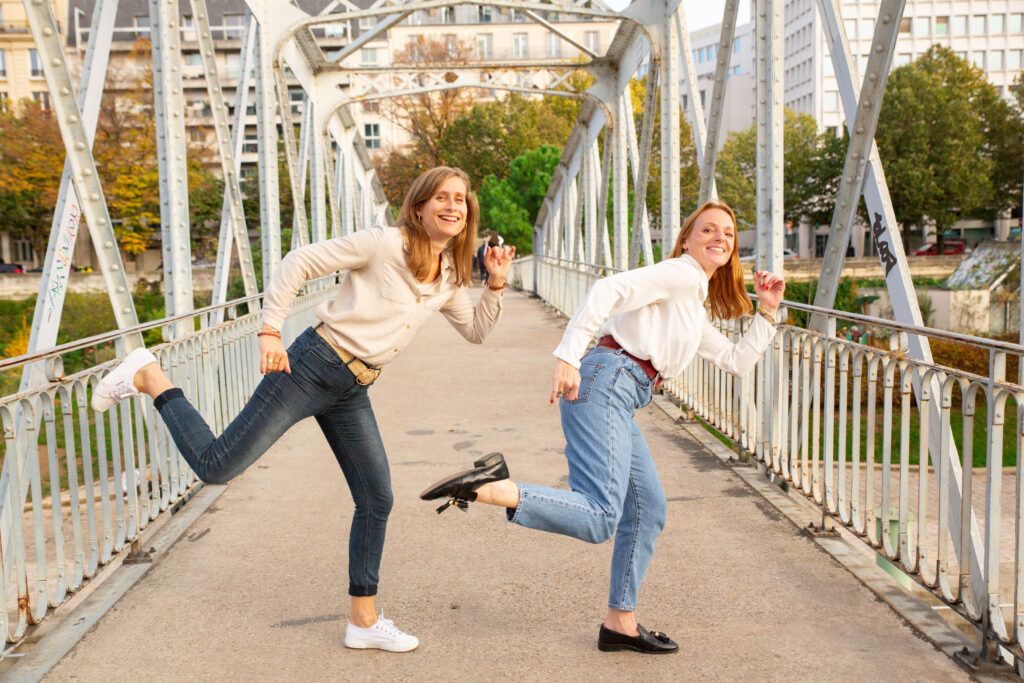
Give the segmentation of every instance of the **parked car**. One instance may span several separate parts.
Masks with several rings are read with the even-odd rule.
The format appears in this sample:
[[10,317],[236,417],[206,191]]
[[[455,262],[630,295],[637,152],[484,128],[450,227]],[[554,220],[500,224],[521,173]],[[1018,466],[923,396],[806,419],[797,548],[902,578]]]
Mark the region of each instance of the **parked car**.
[[[959,255],[966,253],[966,244],[963,240],[948,239],[944,239],[943,255]],[[930,256],[939,255],[937,242],[931,242],[913,252],[915,256]]]
[[7,263],[0,263],[0,274],[8,273],[21,274],[25,272],[24,268],[21,264]]

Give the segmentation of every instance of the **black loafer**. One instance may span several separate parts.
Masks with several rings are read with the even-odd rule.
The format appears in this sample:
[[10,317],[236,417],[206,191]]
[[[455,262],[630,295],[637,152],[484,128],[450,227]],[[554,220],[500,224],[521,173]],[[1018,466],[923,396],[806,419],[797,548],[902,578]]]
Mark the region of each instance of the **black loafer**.
[[485,484],[509,478],[508,469],[502,454],[494,452],[476,461],[473,469],[463,471],[445,478],[431,485],[420,494],[420,498],[424,500],[432,500],[444,498],[449,499],[445,504],[438,508],[437,513],[442,512],[450,506],[454,505],[465,511],[469,502],[476,500],[476,490]]
[[599,650],[606,652],[629,650],[645,654],[669,654],[678,651],[678,645],[665,634],[657,631],[648,631],[643,626],[638,624],[639,636],[628,636],[609,629],[602,624],[599,634],[598,645]]

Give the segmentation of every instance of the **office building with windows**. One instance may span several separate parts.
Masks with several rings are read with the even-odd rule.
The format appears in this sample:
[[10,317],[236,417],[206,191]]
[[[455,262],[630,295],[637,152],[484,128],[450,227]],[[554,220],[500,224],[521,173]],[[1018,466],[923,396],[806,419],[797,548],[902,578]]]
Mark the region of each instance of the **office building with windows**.
[[[720,143],[730,133],[748,128],[754,122],[756,101],[755,42],[754,26],[752,22],[736,26],[732,47],[724,105]],[[716,25],[691,32],[691,54],[696,76],[697,93],[702,105],[706,123],[708,117],[719,53],[721,26]],[[689,110],[688,94],[683,90],[684,109]]]

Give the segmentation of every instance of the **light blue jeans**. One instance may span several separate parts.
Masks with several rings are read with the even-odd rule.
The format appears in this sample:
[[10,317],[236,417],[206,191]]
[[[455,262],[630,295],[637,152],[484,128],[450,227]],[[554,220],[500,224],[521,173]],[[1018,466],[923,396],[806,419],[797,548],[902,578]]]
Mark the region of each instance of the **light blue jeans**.
[[664,527],[666,515],[666,501],[652,457],[634,418],[636,410],[649,404],[652,398],[652,382],[635,361],[616,350],[596,346],[582,359],[579,397],[572,402],[563,398],[560,405],[562,426],[565,437],[571,491],[519,482],[520,500],[517,509],[509,511],[509,520],[525,527],[566,535],[593,543],[602,543],[615,536],[608,607],[632,612],[636,609],[638,592],[653,554],[657,537]]

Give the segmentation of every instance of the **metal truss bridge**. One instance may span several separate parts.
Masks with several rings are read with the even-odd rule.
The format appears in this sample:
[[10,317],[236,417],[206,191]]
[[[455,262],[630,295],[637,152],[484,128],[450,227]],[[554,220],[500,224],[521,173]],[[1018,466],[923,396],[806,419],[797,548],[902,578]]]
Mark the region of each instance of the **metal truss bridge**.
[[[714,173],[738,2],[727,0],[707,118],[698,93],[685,14],[679,0],[637,0],[618,13],[595,1],[379,1],[364,9],[332,1],[316,16],[282,0],[249,0],[241,54],[242,83],[252,74],[257,119],[262,282],[258,282],[242,202],[240,160],[249,87],[238,87],[231,119],[217,72],[206,0],[189,0],[213,117],[224,194],[212,306],[194,311],[179,1],[149,0],[167,319],[140,325],[92,149],[114,31],[118,0],[97,1],[80,82],[73,82],[49,1],[23,0],[67,155],[26,356],[0,361],[0,371],[22,371],[20,391],[0,399],[5,441],[0,496],[0,593],[6,594],[0,636],[16,644],[119,556],[141,552],[145,529],[191,495],[198,482],[177,454],[148,400],[127,404],[103,417],[90,412],[87,397],[108,365],[64,376],[61,355],[112,341],[121,353],[139,345],[146,330],[162,329],[165,342],[154,351],[218,431],[239,411],[259,375],[252,342],[263,288],[282,255],[278,150],[281,137],[294,204],[293,247],[334,237],[389,220],[389,207],[348,107],[357,102],[465,87],[573,97],[583,103],[535,224],[533,256],[516,263],[515,283],[569,315],[595,278],[655,260],[651,237],[672,245],[681,223],[679,131],[684,115],[691,121],[700,169],[700,201],[716,196]],[[769,472],[818,505],[823,518],[842,526],[977,628],[987,650],[1012,663],[1024,658],[1024,545],[1020,423],[1004,425],[1024,397],[1024,388],[1006,379],[1007,359],[1019,359],[1022,347],[924,328],[874,137],[905,1],[881,0],[868,64],[861,75],[851,54],[836,0],[817,0],[850,137],[814,306],[789,305],[811,318],[810,329],[785,325],[753,376],[740,381],[700,362],[665,391],[730,439]],[[470,4],[514,9],[582,51],[586,59],[368,67],[351,60],[361,47],[417,11]],[[783,272],[783,0],[753,0],[756,44],[757,199],[756,260],[759,268]],[[68,257],[83,219],[95,248],[119,329],[95,338],[55,347],[69,276]],[[892,304],[893,322],[832,311],[848,245],[864,235],[853,226],[861,196],[873,223],[872,236]],[[614,39],[602,55],[577,42],[543,17],[550,11],[621,22]],[[929,338],[985,349],[990,361],[987,377],[933,364]],[[317,43],[317,29],[352,22],[372,25],[329,60]],[[332,278],[309,284],[295,306],[286,337],[309,323],[314,305],[332,293]],[[891,346],[884,349],[837,336],[837,319],[884,330]],[[654,236],[644,201],[652,163],[660,168],[661,227]],[[644,78],[647,98],[639,130],[634,122],[629,83]],[[234,261],[240,267],[246,297],[227,302],[228,274]],[[288,87],[298,83],[305,96],[302,120],[293,122]],[[582,69],[594,79],[585,91],[574,90],[569,76]],[[975,472],[977,442],[987,455]],[[745,321],[722,326],[737,336]],[[660,149],[651,149],[657,119]]]

